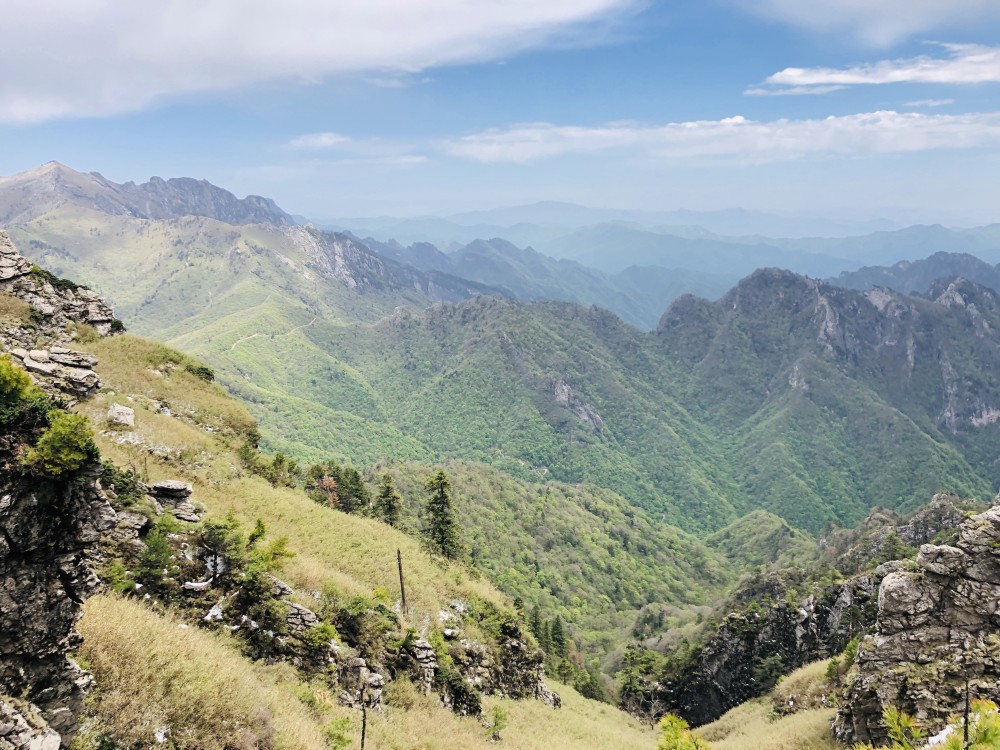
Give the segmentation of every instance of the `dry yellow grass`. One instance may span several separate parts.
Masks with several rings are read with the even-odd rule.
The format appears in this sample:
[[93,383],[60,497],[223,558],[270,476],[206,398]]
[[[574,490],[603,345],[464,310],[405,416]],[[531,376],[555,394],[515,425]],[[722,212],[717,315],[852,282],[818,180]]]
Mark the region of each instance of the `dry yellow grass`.
[[717,721],[696,730],[698,734],[711,743],[713,750],[845,750],[832,738],[830,727],[835,713],[834,709],[813,709],[775,719],[769,698],[749,702],[731,710]]
[[826,673],[830,660],[822,660],[804,666],[780,681],[772,692],[772,703],[775,710],[784,713],[810,708],[828,708],[832,701],[833,687],[826,681]]
[[143,400],[154,400],[169,407],[173,411],[204,426],[231,433],[244,433],[255,423],[243,405],[231,398],[220,385],[205,382],[185,368],[200,366],[200,362],[158,343],[127,334],[80,344],[79,347],[94,354],[100,360],[96,370],[107,388]]
[[121,746],[155,745],[154,732],[167,729],[174,747],[195,750],[272,747],[307,750],[327,748],[322,729],[324,721],[296,697],[297,686],[288,670],[261,666],[245,660],[219,636],[193,628],[181,628],[176,620],[158,615],[136,602],[111,596],[97,596],[88,601],[80,628],[86,639],[79,655],[94,674],[100,687],[95,713],[101,730],[110,733]]
[[31,309],[29,305],[20,299],[7,293],[0,292],[0,324],[7,325],[18,326],[29,322]]
[[[194,628],[178,628],[178,621],[150,610],[136,602],[111,596],[98,596],[88,601],[80,628],[86,639],[79,655],[94,673],[100,688],[94,711],[98,729],[112,734],[122,744],[150,745],[157,729],[169,728],[171,740],[177,748],[206,750],[265,747],[272,741],[274,747],[301,750],[328,748],[323,729],[336,719],[348,719],[345,735],[355,748],[360,738],[360,713],[336,705],[327,691],[302,684],[289,667],[270,667],[245,661],[225,638]],[[484,700],[484,714],[489,717],[496,706],[509,717],[499,747],[515,750],[632,750],[655,747],[655,731],[609,705],[589,701],[565,686],[558,686],[564,701],[563,709],[553,710],[536,701]],[[369,713],[368,747],[374,750],[485,750],[498,747],[489,737],[479,718],[459,717],[443,708],[435,696],[409,695],[409,709],[388,705],[381,714]]]
[[373,746],[379,750],[484,750],[502,748],[513,750],[638,750],[655,748],[657,736],[653,730],[613,707],[585,699],[570,688],[558,685],[558,689],[564,700],[563,709],[553,710],[536,701],[484,700],[484,715],[489,718],[494,707],[498,707],[508,715],[508,726],[501,732],[502,742],[492,742],[479,719],[456,716],[439,708],[436,698],[420,696],[410,711],[387,707],[383,716],[374,717],[371,725]]
[[[126,432],[105,430],[95,438],[104,456],[121,465],[135,467],[149,479],[183,478],[194,483],[194,499],[216,517],[231,512],[249,528],[257,517],[264,520],[270,537],[287,536],[294,554],[282,574],[308,606],[310,593],[331,585],[346,595],[369,594],[381,587],[398,596],[395,550],[403,550],[410,623],[419,628],[436,623],[437,612],[451,600],[476,596],[510,606],[504,595],[465,568],[428,557],[416,539],[373,520],[341,513],[312,503],[301,490],[275,487],[243,471],[234,452],[242,438],[204,430],[204,425],[155,412],[155,404],[166,401],[175,411],[225,415],[223,424],[241,426],[246,412],[220,389],[174,367],[165,377],[153,373],[176,356],[156,344],[125,336],[87,346],[102,360],[98,368],[107,389],[115,391],[80,405],[100,427],[112,398],[136,408],[136,429]],[[306,689],[288,668],[264,667],[245,661],[225,639],[193,628],[186,629],[135,602],[104,596],[89,601],[81,628],[87,640],[80,653],[94,670],[101,690],[96,714],[104,726],[147,733],[159,725],[176,726],[175,741],[188,731],[194,738],[180,747],[222,748],[221,738],[234,727],[248,727],[247,741],[271,719],[278,748],[328,748],[321,729],[336,717],[349,717],[346,735],[358,747],[361,717],[331,702],[321,710],[300,700]],[[656,733],[614,707],[585,699],[566,686],[556,686],[565,703],[557,712],[536,701],[484,700],[486,716],[498,705],[509,717],[501,745],[512,750],[631,749],[656,746]],[[369,749],[426,750],[497,748],[479,719],[458,717],[441,707],[437,698],[411,694],[409,710],[388,705],[384,713],[370,717]],[[140,444],[119,442],[126,436]]]

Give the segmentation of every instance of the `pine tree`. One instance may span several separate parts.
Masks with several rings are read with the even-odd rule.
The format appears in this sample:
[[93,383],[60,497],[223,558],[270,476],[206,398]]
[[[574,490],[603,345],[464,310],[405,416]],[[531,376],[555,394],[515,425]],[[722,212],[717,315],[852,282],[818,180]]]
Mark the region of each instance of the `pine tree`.
[[568,644],[561,618],[557,615],[553,620],[551,625],[550,636],[552,646],[555,656],[565,659],[568,654]]
[[529,628],[541,646],[543,639],[543,623],[538,605],[536,604],[531,610],[529,622]]
[[450,559],[458,559],[462,550],[450,492],[450,483],[444,471],[439,469],[426,483],[426,489],[430,494],[427,506],[427,525],[424,532],[430,543],[433,550]]
[[343,471],[340,486],[340,507],[344,512],[365,514],[369,511],[371,504],[371,495],[358,471],[352,467],[345,467]]
[[397,526],[400,520],[402,507],[402,498],[396,489],[392,477],[389,473],[384,473],[381,479],[375,509],[379,518],[391,526]]

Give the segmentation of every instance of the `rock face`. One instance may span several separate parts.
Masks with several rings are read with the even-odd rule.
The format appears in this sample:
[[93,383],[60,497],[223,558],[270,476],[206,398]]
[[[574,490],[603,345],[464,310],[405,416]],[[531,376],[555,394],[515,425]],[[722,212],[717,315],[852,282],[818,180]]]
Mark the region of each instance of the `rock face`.
[[[5,583],[0,590],[0,694],[23,697],[38,707],[38,714],[69,745],[91,677],[65,656],[67,651],[78,645],[80,637],[75,628],[83,600],[93,592],[98,583],[88,559],[102,532],[115,524],[115,514],[100,489],[98,467],[83,470],[71,481],[42,480],[22,477],[13,469],[21,442],[17,434],[9,434],[0,439],[0,578]],[[29,747],[51,747],[41,734],[38,743]]]
[[740,588],[729,603],[732,611],[712,635],[670,674],[656,676],[634,695],[623,695],[623,707],[640,715],[672,711],[696,726],[716,720],[731,708],[769,692],[776,678],[812,661],[839,654],[852,638],[873,625],[878,615],[880,582],[902,569],[902,562],[890,561],[869,570],[874,560],[888,558],[893,541],[904,545],[920,545],[961,524],[967,516],[958,497],[940,493],[906,520],[887,510],[875,509],[857,530],[841,532],[819,540],[831,566],[851,576],[840,582],[813,586],[810,594],[794,603],[787,601],[788,589],[801,589],[784,571],[756,579]]
[[[31,306],[39,319],[36,325],[49,333],[56,329],[65,329],[71,322],[92,325],[102,336],[111,333],[115,319],[112,311],[95,292],[67,281],[57,279],[44,273],[33,273],[31,263],[21,256],[4,230],[0,230],[0,291],[18,297]],[[55,336],[55,340],[70,341],[67,332],[62,338]]]
[[170,508],[178,519],[193,523],[200,521],[201,517],[190,500],[193,490],[191,484],[177,480],[166,480],[153,484],[149,489],[151,496],[161,505]]
[[19,347],[12,348],[9,353],[31,374],[34,380],[46,390],[68,396],[74,399],[83,399],[93,394],[100,386],[100,379],[93,369],[98,360],[91,355],[73,351],[64,347],[52,346],[47,349],[35,349],[28,351]]
[[0,348],[10,353],[44,390],[72,401],[88,397],[100,387],[100,381],[93,369],[98,362],[94,356],[66,348],[77,336],[75,324],[91,325],[102,337],[125,329],[97,294],[85,288],[38,271],[17,251],[6,232],[0,229],[0,293],[13,296],[28,304],[32,320],[0,329]]
[[36,708],[21,701],[0,701],[0,750],[58,750],[61,746],[61,736],[49,727],[44,725],[44,721],[38,716]]
[[958,540],[952,545],[922,545],[914,570],[899,570],[886,576],[879,587],[877,628],[875,634],[862,640],[858,653],[857,672],[848,687],[834,726],[839,740],[881,742],[888,736],[880,718],[884,706],[892,705],[932,724],[941,722],[962,707],[966,679],[972,695],[1000,700],[1000,608],[1000,504],[962,523]]

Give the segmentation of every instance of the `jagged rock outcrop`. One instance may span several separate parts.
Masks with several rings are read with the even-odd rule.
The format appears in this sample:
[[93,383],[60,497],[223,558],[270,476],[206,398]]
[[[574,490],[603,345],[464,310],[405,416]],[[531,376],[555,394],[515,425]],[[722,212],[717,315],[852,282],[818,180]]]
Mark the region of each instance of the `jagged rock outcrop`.
[[150,495],[161,505],[170,509],[179,520],[195,523],[201,520],[201,516],[191,502],[193,491],[191,484],[178,480],[164,480],[153,484],[149,489]]
[[[902,568],[902,562],[889,560],[898,551],[908,556],[916,545],[924,544],[967,519],[961,499],[942,493],[907,519],[884,509],[875,509],[856,531],[841,531],[821,540],[830,566],[851,575],[842,581],[812,585],[810,594],[789,602],[788,593],[799,588],[791,570],[749,580],[735,593],[730,603],[731,610],[716,631],[699,647],[681,656],[667,674],[657,675],[634,694],[623,696],[623,706],[637,714],[675,712],[694,725],[711,722],[742,702],[762,696],[772,688],[776,679],[810,662],[839,654],[851,639],[875,624],[879,608],[879,583]],[[873,561],[888,560],[872,570]]]
[[75,399],[86,399],[100,388],[100,379],[93,369],[97,363],[97,358],[85,353],[75,352],[64,347],[51,346],[47,349],[33,349],[29,351],[19,347],[11,349],[9,353],[32,375],[33,379],[47,391],[62,394]]
[[37,708],[23,701],[15,700],[0,700],[0,750],[58,750],[61,746],[61,736],[45,723],[38,714]]
[[431,644],[423,638],[414,640],[407,651],[413,662],[411,670],[421,691],[426,695],[430,694],[434,687],[435,677],[438,668],[436,655]]
[[966,679],[972,695],[1000,700],[1000,608],[1000,504],[964,522],[954,545],[922,545],[914,570],[898,570],[886,576],[879,587],[877,628],[874,634],[863,639],[858,650],[857,670],[845,692],[835,724],[835,732],[840,740],[882,742],[888,736],[880,718],[884,707],[892,705],[928,723],[943,723],[948,715],[959,710],[964,700]]
[[94,370],[98,360],[91,355],[67,348],[78,336],[77,325],[89,325],[101,336],[112,335],[124,329],[111,310],[95,292],[68,281],[58,279],[33,267],[17,250],[5,231],[0,228],[0,293],[10,295],[24,302],[30,311],[30,320],[0,329],[0,348],[10,353],[44,390],[72,401],[87,398],[100,388],[100,380]]
[[[39,715],[69,746],[91,678],[65,655],[81,642],[74,626],[81,614],[81,604],[99,584],[90,566],[90,558],[102,532],[115,524],[115,514],[101,490],[97,466],[78,471],[72,479],[49,480],[23,476],[16,468],[18,456],[27,437],[13,432],[0,438],[0,581],[0,694],[19,696],[37,706]],[[31,747],[48,747],[42,743]]]
[[370,668],[366,660],[360,657],[354,657],[341,664],[337,672],[339,685],[343,688],[339,698],[342,704],[352,707],[359,707],[363,705],[368,708],[380,711],[382,707],[382,696],[385,679],[382,675]]
[[65,342],[72,340],[70,331],[66,330],[71,323],[79,323],[93,326],[102,335],[113,333],[115,318],[112,311],[96,292],[68,281],[57,279],[44,272],[33,271],[30,263],[18,252],[6,231],[0,229],[0,291],[19,298],[28,304],[37,314],[36,324],[51,340]]
[[880,568],[838,583],[816,586],[810,594],[796,604],[786,600],[786,584],[777,579],[759,582],[751,596],[750,606],[728,615],[715,632],[704,644],[681,656],[665,674],[651,676],[642,687],[622,694],[622,707],[639,715],[659,715],[668,711],[678,714],[694,726],[709,723],[743,702],[766,694],[780,677],[807,663],[842,651],[849,640],[873,619],[874,599],[878,582],[888,569]]

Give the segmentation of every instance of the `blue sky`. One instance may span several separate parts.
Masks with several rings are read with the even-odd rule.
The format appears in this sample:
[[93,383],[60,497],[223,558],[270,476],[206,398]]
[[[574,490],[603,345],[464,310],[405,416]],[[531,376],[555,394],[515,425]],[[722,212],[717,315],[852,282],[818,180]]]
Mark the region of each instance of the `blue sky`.
[[266,194],[290,211],[322,220],[347,216],[436,214],[549,199],[623,208],[705,210],[738,207],[826,216],[967,224],[1000,221],[1000,1],[982,0],[825,0],[821,7],[799,0],[548,0],[337,0],[166,0],[155,5],[97,0],[7,0],[0,86],[0,174],[15,173],[52,159],[120,181],[184,175],[208,179],[241,194]]

